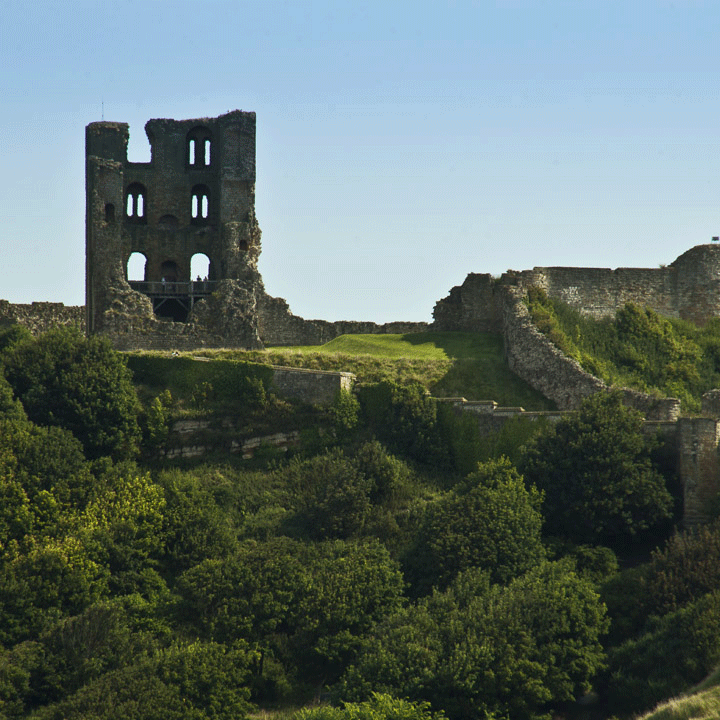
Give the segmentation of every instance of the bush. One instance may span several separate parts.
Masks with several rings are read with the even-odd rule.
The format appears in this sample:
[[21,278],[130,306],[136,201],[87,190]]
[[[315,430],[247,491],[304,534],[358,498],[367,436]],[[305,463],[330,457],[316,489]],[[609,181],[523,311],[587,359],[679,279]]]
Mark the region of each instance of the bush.
[[622,405],[620,393],[598,393],[585,399],[579,411],[546,428],[530,443],[521,466],[527,480],[537,486],[544,494],[544,512],[548,534],[557,534],[579,544],[602,544],[618,550],[625,548],[632,537],[658,529],[672,514],[672,498],[666,487],[664,478],[652,465],[651,457],[652,443],[642,432],[643,419],[639,413]]
[[653,623],[648,631],[639,638],[630,640],[609,652],[609,676],[607,682],[607,695],[611,712],[624,714],[637,713],[649,709],[662,700],[679,694],[704,678],[720,661],[720,590],[705,595],[682,609],[669,614]]
[[429,703],[423,702],[411,702],[382,693],[373,693],[369,700],[361,703],[343,703],[342,707],[326,706],[301,710],[291,716],[290,720],[442,720],[446,716],[441,712],[432,712]]
[[96,336],[85,338],[77,331],[65,328],[56,328],[39,337],[21,340],[8,347],[2,354],[6,377],[31,420],[41,425],[58,426],[70,430],[82,443],[89,458],[107,455],[117,459],[130,457],[136,453],[140,435],[138,421],[139,405],[130,374],[121,356],[113,350],[107,338]]
[[408,576],[417,594],[426,594],[433,586],[444,588],[461,572],[469,568],[485,568],[494,582],[507,582],[528,570],[543,560],[545,555],[541,540],[542,517],[540,513],[541,495],[533,488],[527,489],[522,478],[506,459],[480,464],[457,489],[428,507],[417,545],[410,551]]
[[589,688],[590,681],[603,664],[604,654],[599,641],[607,626],[604,608],[589,582],[577,576],[568,562],[544,563],[505,586],[488,584],[487,574],[476,569],[462,573],[444,593],[436,593],[388,617],[376,629],[353,666],[345,674],[342,685],[345,698],[364,699],[374,691],[405,697],[412,701],[429,701],[434,708],[442,708],[452,718],[502,717],[512,720],[547,717],[552,710],[560,710]]
[[359,387],[358,397],[364,418],[377,438],[386,445],[393,453],[438,467],[447,467],[451,461],[449,450],[441,434],[437,418],[437,403],[429,397],[425,388],[416,383],[403,386],[387,381]]
[[648,572],[646,595],[649,601],[648,612],[662,615],[678,609],[720,586],[720,521],[712,525],[698,528],[696,530],[677,534],[670,538],[662,551],[657,550],[653,553]]

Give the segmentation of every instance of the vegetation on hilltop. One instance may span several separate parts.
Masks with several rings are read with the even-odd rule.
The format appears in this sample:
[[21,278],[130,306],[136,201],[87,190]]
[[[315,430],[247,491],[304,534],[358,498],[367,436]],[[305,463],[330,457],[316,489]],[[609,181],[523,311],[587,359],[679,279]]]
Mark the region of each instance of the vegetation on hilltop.
[[205,351],[193,354],[211,357],[224,357],[292,367],[351,372],[356,375],[359,383],[390,381],[405,385],[412,382],[420,383],[436,397],[464,396],[467,400],[493,400],[504,406],[519,406],[531,410],[554,409],[554,405],[510,371],[504,358],[502,335],[492,333],[424,332],[407,334],[357,335],[343,335],[322,346],[269,348],[262,351]]
[[527,302],[534,324],[566,355],[578,361],[584,369],[603,380],[609,385],[634,388],[643,391],[681,399],[684,412],[700,411],[703,392],[720,386],[720,319],[712,319],[703,329],[687,321],[664,317],[650,309],[629,303],[616,312],[614,319],[597,320],[584,315],[558,300],[550,298],[541,288],[529,288]]
[[[153,354],[125,356],[66,331],[35,340],[15,330],[0,331],[0,717],[43,720],[130,719],[239,720],[261,707],[295,720],[542,720],[570,713],[577,698],[592,689],[601,697],[598,712],[625,718],[694,685],[720,661],[720,524],[695,535],[672,535],[668,517],[674,485],[652,440],[637,432],[637,416],[610,395],[589,399],[575,420],[556,425],[511,421],[494,437],[481,437],[475,419],[429,397],[424,386],[389,368],[403,359],[380,358],[384,371],[324,409],[286,401],[273,395],[267,367],[245,354],[196,361]],[[202,415],[230,438],[279,426],[301,430],[299,444],[285,455],[262,448],[251,462],[221,451],[200,461],[169,461],[157,452],[170,442],[169,423],[190,413]],[[418,341],[413,352],[445,355],[444,378],[476,342],[487,349],[486,339],[457,336]],[[409,339],[383,338],[380,353],[408,352]],[[52,400],[52,414],[35,414],[42,397]],[[89,442],[88,437],[113,438],[107,445]],[[124,413],[118,432],[115,407]]]

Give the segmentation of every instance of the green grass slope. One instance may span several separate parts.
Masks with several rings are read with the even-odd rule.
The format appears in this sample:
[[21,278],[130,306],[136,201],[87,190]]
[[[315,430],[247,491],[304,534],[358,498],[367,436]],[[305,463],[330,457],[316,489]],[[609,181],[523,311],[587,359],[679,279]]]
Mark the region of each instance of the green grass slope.
[[661,704],[653,711],[643,716],[640,720],[717,720],[720,716],[720,667],[690,692]]
[[537,328],[568,356],[576,360],[588,371],[611,385],[628,387],[663,396],[681,398],[684,413],[700,411],[703,392],[720,386],[720,319],[714,319],[701,329],[687,321],[662,316],[650,309],[629,303],[617,311],[614,319],[597,320],[583,315],[558,300],[550,298],[540,288],[530,288],[527,300],[532,318]]
[[206,351],[205,356],[229,358],[276,365],[351,372],[357,376],[358,382],[363,383],[391,380],[404,384],[413,381],[421,382],[434,395],[440,397],[462,396],[470,400],[494,400],[502,406],[518,406],[535,410],[553,409],[553,404],[515,375],[508,367],[504,357],[502,335],[489,333],[426,333],[374,335],[343,335],[321,346],[269,348],[262,351]]

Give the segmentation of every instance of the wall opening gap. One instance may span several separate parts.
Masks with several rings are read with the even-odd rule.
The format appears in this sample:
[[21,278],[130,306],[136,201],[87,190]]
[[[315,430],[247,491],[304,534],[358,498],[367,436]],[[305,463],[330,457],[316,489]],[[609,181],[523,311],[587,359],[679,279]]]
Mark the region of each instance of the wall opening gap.
[[139,252],[132,252],[128,260],[127,267],[127,281],[145,281],[146,277],[146,267],[147,261],[145,255]]

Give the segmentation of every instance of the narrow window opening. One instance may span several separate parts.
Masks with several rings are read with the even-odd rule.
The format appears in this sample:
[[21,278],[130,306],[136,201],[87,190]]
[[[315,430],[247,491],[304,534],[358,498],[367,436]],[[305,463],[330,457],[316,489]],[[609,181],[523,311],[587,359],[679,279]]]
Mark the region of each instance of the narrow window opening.
[[133,183],[128,188],[126,192],[126,214],[129,221],[137,223],[146,223],[146,191],[144,186],[138,183]]
[[105,206],[105,222],[109,224],[115,222],[115,206],[111,203],[107,203]]
[[197,185],[192,189],[191,204],[191,213],[192,221],[197,224],[205,224],[209,219],[209,191],[206,185]]
[[187,145],[187,165],[197,168],[210,166],[211,161],[211,153],[212,137],[208,128],[204,127],[196,127],[191,130],[186,137]]

